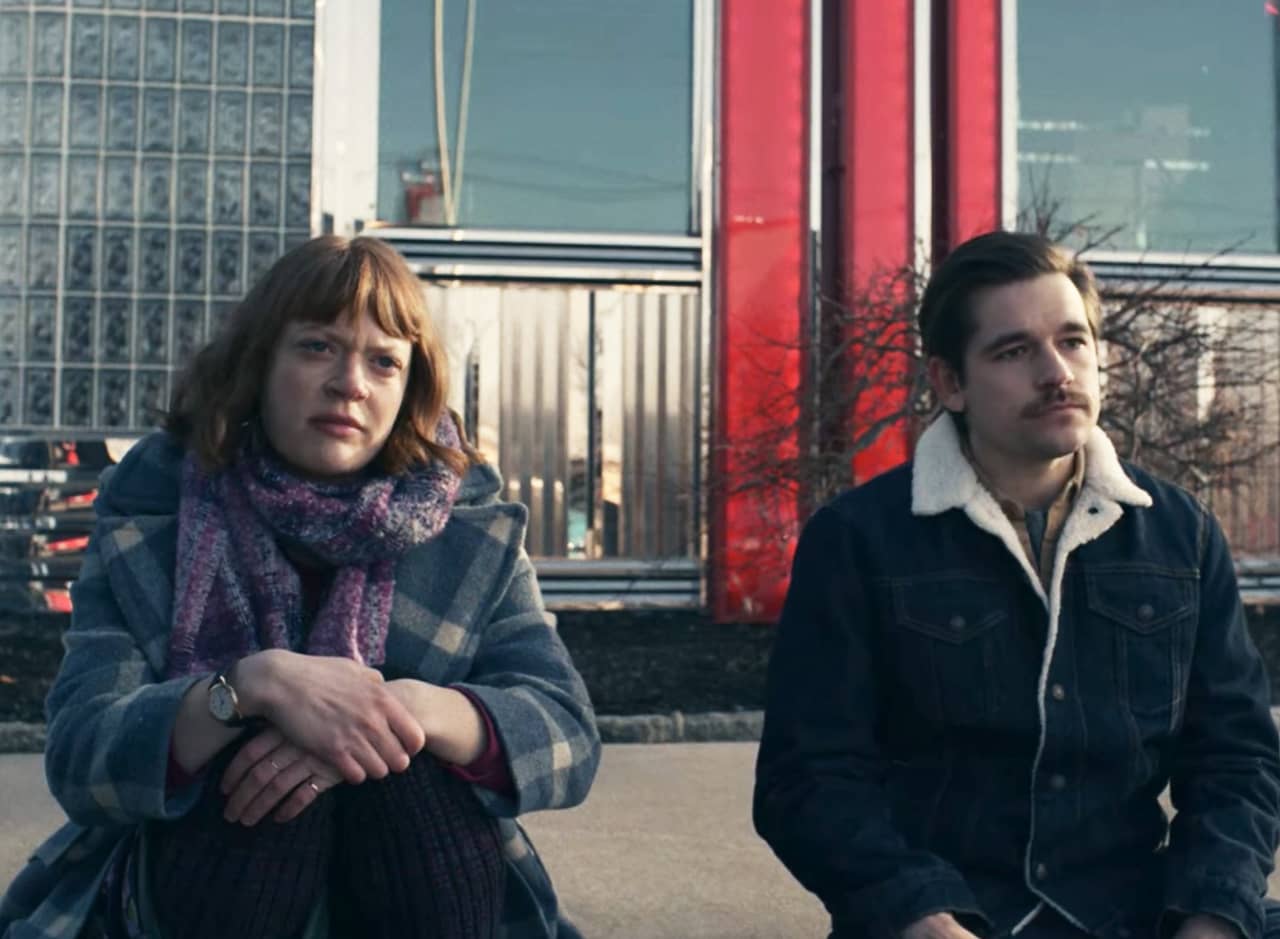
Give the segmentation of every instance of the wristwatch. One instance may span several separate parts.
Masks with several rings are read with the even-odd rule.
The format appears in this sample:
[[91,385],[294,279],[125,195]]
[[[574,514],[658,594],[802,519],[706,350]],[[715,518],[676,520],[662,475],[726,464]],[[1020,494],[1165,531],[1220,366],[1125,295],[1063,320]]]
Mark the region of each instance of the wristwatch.
[[252,721],[241,712],[237,693],[226,677],[231,667],[217,671],[211,681],[208,691],[208,705],[210,713],[214,718],[226,726],[236,728],[247,726]]

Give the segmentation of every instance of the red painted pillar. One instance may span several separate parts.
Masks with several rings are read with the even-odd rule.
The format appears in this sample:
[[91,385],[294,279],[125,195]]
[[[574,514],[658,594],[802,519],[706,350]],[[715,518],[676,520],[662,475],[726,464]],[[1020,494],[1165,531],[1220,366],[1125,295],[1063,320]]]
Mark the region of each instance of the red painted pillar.
[[948,192],[947,249],[975,235],[1001,227],[1002,163],[1001,0],[950,0],[946,28],[947,145],[945,154]]
[[[846,103],[841,138],[845,169],[842,203],[844,301],[855,310],[872,295],[887,303],[910,302],[900,283],[886,290],[891,277],[913,264],[915,249],[914,191],[915,171],[914,111],[915,67],[913,0],[860,0],[846,5],[842,41],[844,54],[843,97]],[[901,408],[907,391],[893,380],[907,368],[906,350],[867,361],[853,363],[855,387],[871,386],[857,396],[851,420],[854,434]],[[900,463],[908,454],[908,429],[903,423],[884,432],[856,455],[852,469],[855,481],[863,481]]]
[[807,311],[808,43],[809,4],[804,0],[723,0],[721,5],[719,203],[716,258],[716,379],[711,481],[709,584],[712,609],[716,620],[772,620],[782,603],[798,528],[796,491],[785,478],[760,478],[757,447],[762,439],[772,439],[779,459],[785,460],[798,446],[794,434],[770,432],[796,423],[796,404],[786,389],[798,387],[802,364],[803,325]]

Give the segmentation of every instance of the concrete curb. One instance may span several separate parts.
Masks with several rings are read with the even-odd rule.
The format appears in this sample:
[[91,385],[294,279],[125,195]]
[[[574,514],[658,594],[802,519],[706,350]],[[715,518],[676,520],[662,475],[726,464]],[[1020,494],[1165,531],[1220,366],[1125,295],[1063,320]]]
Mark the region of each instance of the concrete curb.
[[43,752],[45,741],[45,727],[44,723],[0,722],[0,754]]
[[[604,743],[643,743],[756,741],[760,739],[763,717],[763,711],[687,713],[677,711],[669,714],[618,716],[602,715],[597,718],[600,733]],[[0,753],[38,753],[44,751],[45,727],[44,723],[0,722]]]
[[[763,724],[763,710],[734,712],[710,712],[687,714],[678,711],[666,714],[633,715],[625,716],[599,715],[596,720],[604,743],[742,742],[754,742],[760,740]],[[45,725],[41,723],[0,722],[0,753],[36,753],[44,751]],[[1272,717],[1280,728],[1280,707],[1272,707]]]
[[597,719],[601,737],[605,743],[648,743],[756,741],[760,739],[763,723],[763,711],[684,713],[678,711],[668,714],[618,716],[600,715]]

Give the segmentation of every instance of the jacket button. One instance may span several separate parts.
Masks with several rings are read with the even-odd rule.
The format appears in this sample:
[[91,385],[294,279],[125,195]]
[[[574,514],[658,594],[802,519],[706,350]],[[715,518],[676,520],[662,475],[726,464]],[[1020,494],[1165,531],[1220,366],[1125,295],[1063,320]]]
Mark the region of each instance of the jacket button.
[[1054,774],[1049,780],[1051,788],[1057,791],[1065,790],[1066,784],[1066,778],[1060,774]]
[[1066,697],[1066,691],[1062,684],[1054,684],[1051,689],[1051,694],[1055,701],[1063,701]]
[[1154,607],[1148,603],[1144,603],[1138,607],[1137,612],[1138,618],[1143,621],[1148,621],[1152,619],[1155,613]]
[[1048,874],[1048,867],[1043,863],[1039,863],[1035,866],[1034,873],[1036,880],[1043,880],[1047,878]]
[[949,624],[952,629],[958,631],[964,629],[966,625],[966,621],[964,617],[960,615],[956,615],[950,618]]

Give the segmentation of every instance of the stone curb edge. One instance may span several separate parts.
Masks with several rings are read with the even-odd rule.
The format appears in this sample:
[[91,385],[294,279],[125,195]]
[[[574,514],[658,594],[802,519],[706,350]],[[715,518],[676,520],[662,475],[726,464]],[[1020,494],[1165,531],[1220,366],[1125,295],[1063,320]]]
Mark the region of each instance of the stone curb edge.
[[679,711],[663,714],[619,716],[597,715],[597,723],[603,743],[658,743],[760,741],[763,724],[763,710],[735,712],[709,712],[686,714]]
[[[601,737],[605,743],[653,743],[759,741],[763,722],[763,711],[684,713],[677,711],[672,713],[622,716],[603,715],[596,717]],[[44,723],[0,722],[0,753],[38,753],[44,751],[45,727]]]
[[[678,711],[665,714],[619,716],[601,715],[596,718],[603,743],[759,742],[763,725],[763,710],[736,712],[710,712],[687,714]],[[44,751],[45,725],[41,723],[0,722],[0,753],[38,753]],[[1280,707],[1272,707],[1272,719],[1280,726]]]
[[36,753],[43,752],[45,740],[45,727],[44,723],[0,722],[0,754],[13,753]]

